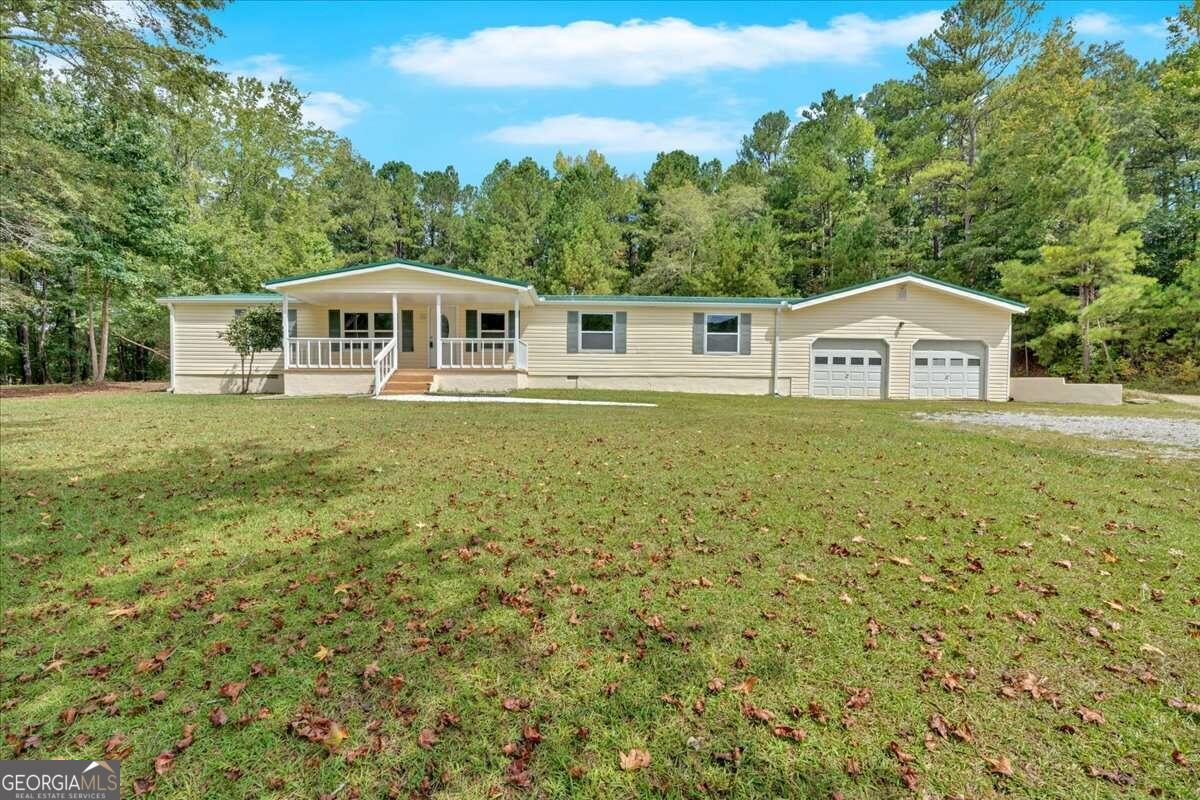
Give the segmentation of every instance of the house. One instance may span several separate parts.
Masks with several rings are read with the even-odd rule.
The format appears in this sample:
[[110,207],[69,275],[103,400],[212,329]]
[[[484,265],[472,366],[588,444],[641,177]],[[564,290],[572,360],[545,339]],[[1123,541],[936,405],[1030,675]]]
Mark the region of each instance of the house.
[[266,281],[266,293],[167,297],[158,300],[170,310],[172,391],[179,393],[236,392],[241,371],[236,353],[217,335],[240,310],[263,303],[281,308],[282,350],[257,356],[251,390],[292,395],[438,392],[501,392],[521,388],[628,389],[845,398],[971,398],[1005,402],[1009,397],[1011,315],[1027,311],[1017,302],[910,272],[806,298],[542,295],[525,282],[404,260],[391,260]]

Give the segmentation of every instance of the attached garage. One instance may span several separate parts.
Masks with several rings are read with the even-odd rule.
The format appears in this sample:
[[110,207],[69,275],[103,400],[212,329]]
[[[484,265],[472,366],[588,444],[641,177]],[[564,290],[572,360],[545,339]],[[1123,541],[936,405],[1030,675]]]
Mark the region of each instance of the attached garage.
[[1000,402],[1008,400],[1012,315],[1026,312],[1026,307],[1018,302],[918,275],[908,273],[804,298],[791,303],[779,322],[779,373],[790,394],[824,398],[977,399]]
[[984,399],[983,378],[985,374],[986,348],[982,342],[964,341],[917,341],[913,346],[910,385],[910,397],[914,399]]
[[810,396],[828,398],[863,399],[882,399],[885,381],[887,356],[887,345],[881,340],[859,340],[819,339],[812,345],[810,375]]

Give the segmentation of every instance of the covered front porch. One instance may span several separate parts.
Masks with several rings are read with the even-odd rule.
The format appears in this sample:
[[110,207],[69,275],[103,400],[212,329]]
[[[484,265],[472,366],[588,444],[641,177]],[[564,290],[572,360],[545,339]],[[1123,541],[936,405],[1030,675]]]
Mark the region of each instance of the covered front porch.
[[[512,374],[527,370],[528,348],[521,336],[522,308],[533,305],[529,287],[479,279],[430,267],[380,271],[377,275],[371,269],[291,280],[269,287],[281,293],[284,323],[283,342],[285,392],[290,393],[382,393],[398,374],[410,388],[428,374],[430,384],[445,387],[463,384],[450,378],[431,379],[456,373],[508,373],[507,380],[492,380],[498,387],[511,388]],[[287,385],[289,380],[304,391],[293,392]]]

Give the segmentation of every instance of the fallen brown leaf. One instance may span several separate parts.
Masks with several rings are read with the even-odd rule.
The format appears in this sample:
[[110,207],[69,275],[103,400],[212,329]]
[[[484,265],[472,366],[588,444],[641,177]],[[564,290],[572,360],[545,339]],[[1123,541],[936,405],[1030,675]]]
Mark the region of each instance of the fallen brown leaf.
[[651,755],[646,751],[638,749],[631,749],[628,753],[624,752],[619,753],[620,768],[624,771],[635,771],[643,768],[649,766],[651,762]]
[[868,688],[852,688],[849,696],[844,707],[852,709],[862,709],[872,700],[872,691]]
[[995,758],[982,756],[989,766],[989,772],[1007,777],[1011,777],[1014,773],[1010,759],[1007,756],[1001,755]]

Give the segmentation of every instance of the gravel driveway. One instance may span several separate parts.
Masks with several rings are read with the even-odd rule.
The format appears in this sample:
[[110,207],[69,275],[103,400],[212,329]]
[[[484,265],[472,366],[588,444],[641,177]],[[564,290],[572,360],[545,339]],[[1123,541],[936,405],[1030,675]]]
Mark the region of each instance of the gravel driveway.
[[931,413],[919,412],[914,416],[927,420],[1002,427],[1017,427],[1087,436],[1100,439],[1121,439],[1191,449],[1200,449],[1200,421],[1145,417],[1089,416],[1070,416],[1017,412],[945,412]]

